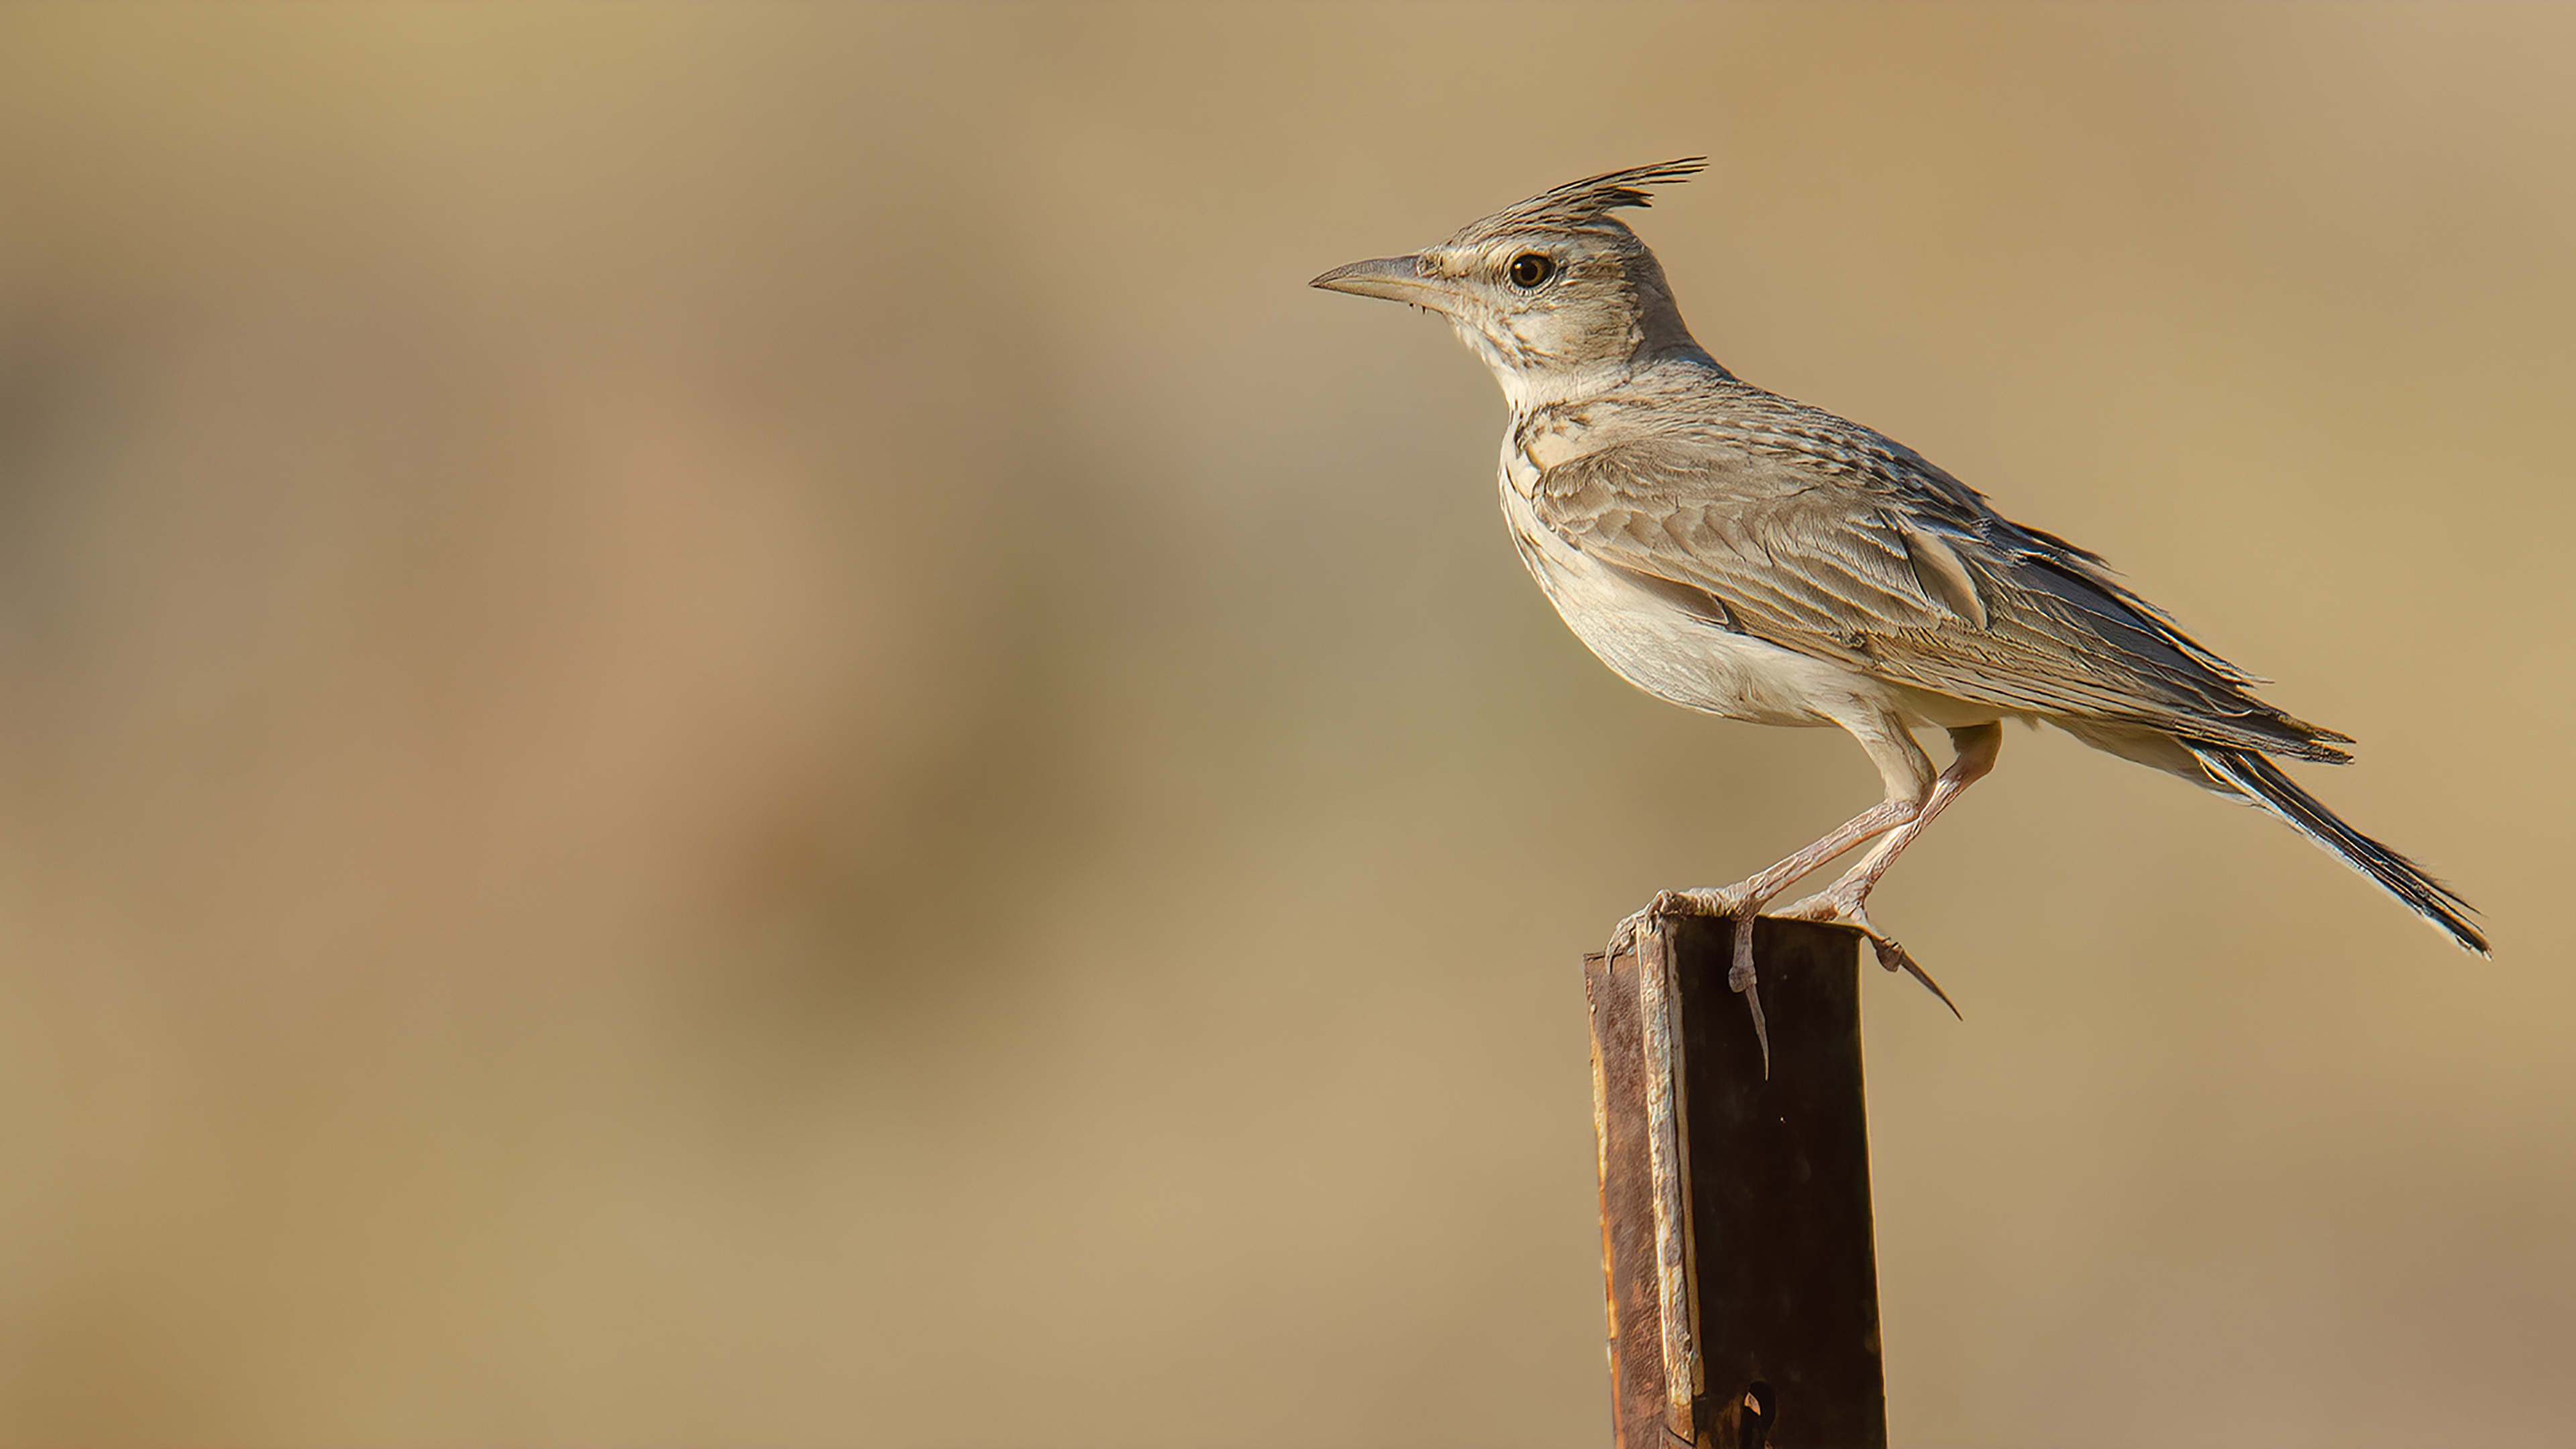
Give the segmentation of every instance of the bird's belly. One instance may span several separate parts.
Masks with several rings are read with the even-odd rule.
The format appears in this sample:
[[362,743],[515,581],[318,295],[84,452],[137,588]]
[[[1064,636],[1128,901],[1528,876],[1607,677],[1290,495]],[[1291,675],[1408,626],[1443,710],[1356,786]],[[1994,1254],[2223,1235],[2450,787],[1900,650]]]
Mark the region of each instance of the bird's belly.
[[1525,503],[1506,485],[1504,502],[1525,562],[1568,626],[1598,658],[1626,680],[1658,698],[1703,712],[1765,724],[1806,726],[1834,724],[1851,717],[1855,709],[1883,711],[1896,704],[1891,685],[1857,671],[1727,630],[1645,590],[1561,540],[1527,513]]

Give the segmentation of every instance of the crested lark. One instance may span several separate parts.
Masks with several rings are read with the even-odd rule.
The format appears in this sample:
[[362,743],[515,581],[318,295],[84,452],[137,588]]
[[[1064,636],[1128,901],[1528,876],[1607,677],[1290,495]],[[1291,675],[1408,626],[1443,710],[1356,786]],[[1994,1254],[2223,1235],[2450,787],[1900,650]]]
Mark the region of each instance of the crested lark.
[[[1501,458],[1501,504],[1521,557],[1572,631],[1611,669],[1657,698],[1723,717],[1780,725],[1837,725],[1854,736],[1883,777],[1884,800],[1738,885],[1663,893],[1618,926],[1608,948],[1615,957],[1654,916],[1696,912],[1738,917],[1731,977],[1762,1031],[1749,922],[1798,879],[1873,837],[1878,843],[1831,886],[1778,914],[1854,924],[1874,940],[1881,962],[1939,988],[1866,914],[1866,899],[1892,863],[1957,794],[1992,768],[2004,718],[2049,722],[2088,744],[2267,810],[2354,867],[2469,951],[2487,950],[2463,900],[2398,854],[2355,830],[2289,779],[2268,757],[2342,763],[2349,737],[2297,720],[2251,694],[2252,678],[2190,638],[2083,549],[1998,515],[1982,496],[1911,450],[1861,426],[1738,380],[1692,339],[1652,252],[1613,213],[1702,168],[1699,157],[1573,181],[1486,217],[1416,255],[1353,263],[1316,277],[1313,286],[1411,304],[1445,317],[1496,375],[1513,411]],[[1929,724],[1948,731],[1955,757],[1937,774],[1910,731]]]

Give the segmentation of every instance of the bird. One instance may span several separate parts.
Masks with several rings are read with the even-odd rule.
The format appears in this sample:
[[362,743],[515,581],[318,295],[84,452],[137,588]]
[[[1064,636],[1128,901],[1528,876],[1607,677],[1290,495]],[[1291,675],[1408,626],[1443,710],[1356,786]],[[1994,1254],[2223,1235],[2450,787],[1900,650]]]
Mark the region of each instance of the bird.
[[[2004,720],[2051,725],[2085,744],[2268,811],[2358,871],[2471,953],[2490,951],[2469,904],[2402,855],[2353,828],[2291,779],[2275,761],[2347,763],[2352,737],[2303,721],[2255,696],[2260,681],[2202,645],[2122,581],[2099,555],[1998,513],[1981,494],[1911,449],[1871,429],[1739,379],[1693,338],[1659,260],[1618,214],[1705,169],[1703,156],[1591,175],[1513,203],[1420,252],[1341,265],[1311,280],[1316,288],[1409,304],[1445,319],[1493,372],[1511,409],[1498,471],[1501,506],[1519,556],[1571,631],[1609,668],[1650,695],[1705,714],[1778,726],[1838,726],[1855,739],[1881,776],[1882,800],[1734,886],[1662,891],[1615,928],[1605,954],[1615,961],[1652,923],[1688,914],[1735,918],[1728,984],[1745,998],[1769,1060],[1749,925],[1761,913],[1858,927],[1888,971],[1904,970],[1958,1010],[1904,947],[1870,920],[1868,898],[1896,860],[1960,794],[1995,766]],[[1870,848],[1826,889],[1770,911],[1795,882],[1866,843]],[[1952,758],[1937,772],[1913,732],[1946,730]]]

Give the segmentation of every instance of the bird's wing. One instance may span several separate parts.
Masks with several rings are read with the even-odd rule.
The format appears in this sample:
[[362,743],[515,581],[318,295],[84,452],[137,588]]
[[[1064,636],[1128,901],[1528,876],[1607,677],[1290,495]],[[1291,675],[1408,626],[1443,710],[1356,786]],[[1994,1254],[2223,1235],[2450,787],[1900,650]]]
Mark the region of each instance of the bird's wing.
[[2333,734],[2293,719],[2246,692],[2250,679],[2192,641],[2079,550],[1996,516],[1973,492],[1909,452],[1858,430],[1825,438],[1771,430],[1638,439],[1588,452],[1541,472],[1531,504],[1541,521],[1574,547],[1668,595],[1676,588],[1702,591],[1741,632],[1880,677],[2005,710],[2141,724],[2191,740],[2309,758],[2342,758]]

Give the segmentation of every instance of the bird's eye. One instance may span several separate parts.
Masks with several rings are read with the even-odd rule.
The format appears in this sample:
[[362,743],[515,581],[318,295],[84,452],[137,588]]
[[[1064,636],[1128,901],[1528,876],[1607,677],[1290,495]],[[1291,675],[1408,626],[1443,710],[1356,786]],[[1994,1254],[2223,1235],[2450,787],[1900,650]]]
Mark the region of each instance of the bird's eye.
[[1514,286],[1524,289],[1535,288],[1547,280],[1555,271],[1555,264],[1547,256],[1535,252],[1520,254],[1509,263],[1508,276]]

